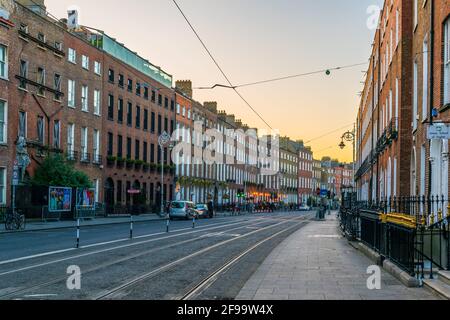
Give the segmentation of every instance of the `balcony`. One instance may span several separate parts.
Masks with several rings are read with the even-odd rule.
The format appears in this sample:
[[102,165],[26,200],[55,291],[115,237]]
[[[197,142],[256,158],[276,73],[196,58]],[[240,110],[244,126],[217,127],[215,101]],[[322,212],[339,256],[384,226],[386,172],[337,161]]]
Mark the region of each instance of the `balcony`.
[[85,164],[89,164],[90,162],[91,155],[90,154],[85,152],[81,152],[80,155],[80,162]]
[[394,141],[398,138],[398,118],[393,118],[389,124],[385,129],[383,133],[379,139],[378,140],[376,148],[376,153],[380,154],[386,150],[392,143]]
[[93,158],[92,164],[93,163],[95,165],[101,165],[103,164],[103,160],[102,156],[97,154],[98,155],[94,155]]
[[67,161],[74,162],[76,162],[78,159],[78,153],[77,151],[69,150],[68,150],[66,154],[66,157]]

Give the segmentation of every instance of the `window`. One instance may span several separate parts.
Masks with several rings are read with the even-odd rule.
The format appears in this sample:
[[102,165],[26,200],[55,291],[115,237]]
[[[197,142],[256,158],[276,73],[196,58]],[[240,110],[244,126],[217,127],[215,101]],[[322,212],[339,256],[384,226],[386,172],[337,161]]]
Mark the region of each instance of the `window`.
[[149,91],[148,87],[144,87],[144,99],[148,100],[149,98]]
[[186,115],[186,109],[183,105],[182,110],[182,116],[185,117]]
[[59,120],[55,120],[53,126],[53,147],[56,149],[60,149],[60,122]]
[[399,11],[397,8],[396,13],[396,47],[398,46],[399,40],[399,34],[400,20]]
[[82,55],[82,68],[87,69],[85,70],[89,70],[89,57],[88,57],[84,55]]
[[146,132],[148,129],[148,110],[146,109],[144,109],[144,115],[143,124],[143,128]]
[[44,34],[41,32],[39,32],[37,38],[38,40],[44,43],[46,42],[46,38]]
[[62,51],[63,47],[61,42],[55,41],[54,46],[56,50],[61,51]]
[[71,80],[68,80],[68,106],[74,108],[75,108],[75,81]]
[[123,88],[124,86],[124,75],[120,74],[119,75],[119,79],[118,83],[119,87]]
[[162,133],[162,119],[161,115],[158,115],[158,134],[161,135]]
[[94,90],[94,114],[96,115],[100,115],[101,113],[101,95],[100,90],[96,90],[98,89]]
[[108,80],[110,83],[114,83],[115,79],[114,70],[110,69],[109,68],[108,75]]
[[132,139],[131,138],[127,138],[127,159],[131,159],[132,141]]
[[56,91],[54,95],[54,99],[57,101],[60,101],[61,99],[61,75],[57,74],[55,74],[54,77],[54,90]]
[[427,41],[426,37],[423,43],[423,73],[422,80],[423,84],[422,97],[422,120],[426,120],[428,113],[428,39]]
[[166,116],[164,119],[164,129],[167,133],[168,131],[168,119]]
[[21,60],[20,63],[20,77],[23,79],[20,79],[19,84],[19,88],[27,90],[27,83],[25,79],[27,79],[28,75],[28,62],[24,60]]
[[81,98],[81,103],[82,111],[88,111],[88,86],[83,85],[82,87]]
[[444,105],[449,104],[450,102],[450,18],[448,18],[445,23],[444,26],[444,86],[443,90],[444,96]]
[[158,94],[158,105],[161,106],[162,104],[162,95],[160,94]]
[[29,33],[28,29],[28,25],[27,25],[23,23],[21,23],[19,27],[20,31],[23,32],[27,34]]
[[132,125],[132,103],[130,102],[128,103],[127,114],[127,125],[131,127]]
[[150,162],[153,163],[155,162],[155,145],[152,143],[150,146]]
[[76,64],[76,50],[75,50],[71,48],[69,48],[68,51],[68,61],[74,64]]
[[88,139],[88,131],[86,127],[82,127],[81,130],[81,161],[87,161],[88,159],[87,149]]
[[418,0],[413,0],[413,25],[414,31],[418,23]]
[[127,90],[130,92],[134,91],[133,90],[133,81],[132,79],[128,79],[128,81]]
[[136,122],[135,124],[136,128],[140,128],[140,113],[141,109],[140,106],[136,106],[136,117],[135,122]]
[[6,79],[8,76],[8,70],[7,51],[7,47],[3,45],[0,45],[0,77]]
[[44,119],[42,116],[38,116],[37,121],[37,141],[42,144],[44,144]]
[[108,100],[108,118],[109,120],[113,120],[114,118],[114,96],[110,94]]
[[97,61],[95,61],[94,64],[94,73],[98,75],[101,75],[101,63]]
[[40,67],[38,68],[37,77],[37,81],[40,85],[38,88],[38,94],[42,96],[46,95],[45,94],[45,89],[46,73],[44,69]]
[[112,156],[113,154],[113,134],[110,132],[108,132],[107,145],[108,146],[107,153],[108,156]]
[[97,162],[98,162],[100,153],[100,135],[98,130],[96,129],[94,129],[93,134],[93,151],[94,161]]
[[152,91],[152,93],[151,100],[154,104],[156,100],[156,93],[153,89]]
[[67,150],[69,158],[72,158],[74,149],[74,139],[75,125],[70,123],[69,122],[67,129]]
[[7,103],[4,101],[0,100],[0,143],[5,144],[7,141]]
[[170,107],[171,111],[174,111],[174,107],[175,103],[173,99],[171,101]]
[[180,114],[180,104],[177,104],[177,106],[176,113],[179,114]]
[[27,136],[27,117],[26,112],[22,111],[19,111],[19,125],[18,136],[26,138]]
[[417,130],[417,124],[418,104],[418,66],[417,61],[414,62],[413,81],[413,130]]
[[136,94],[137,96],[141,96],[141,85],[138,81],[136,84]]
[[117,152],[117,156],[118,158],[122,158],[123,156],[123,139],[122,135],[118,135],[118,139],[117,148],[118,148]]
[[118,123],[123,123],[123,112],[124,102],[122,98],[119,98],[118,103]]
[[164,106],[167,110],[169,106],[169,100],[166,96],[164,99]]
[[6,168],[2,167],[0,167],[0,204],[6,204],[6,179],[7,175],[6,172]]
[[135,140],[135,160],[140,160],[140,142],[139,140]]
[[151,132],[154,133],[155,131],[155,113],[153,112],[151,112]]

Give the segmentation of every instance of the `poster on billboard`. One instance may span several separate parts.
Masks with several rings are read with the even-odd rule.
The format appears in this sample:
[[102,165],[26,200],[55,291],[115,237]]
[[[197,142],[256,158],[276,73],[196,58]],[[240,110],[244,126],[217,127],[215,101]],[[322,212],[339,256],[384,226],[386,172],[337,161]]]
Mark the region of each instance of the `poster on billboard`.
[[58,187],[49,187],[49,212],[70,212],[71,210],[72,192],[72,188]]
[[79,188],[76,192],[76,204],[77,208],[83,208],[87,209],[96,207],[95,206],[95,189],[83,188]]

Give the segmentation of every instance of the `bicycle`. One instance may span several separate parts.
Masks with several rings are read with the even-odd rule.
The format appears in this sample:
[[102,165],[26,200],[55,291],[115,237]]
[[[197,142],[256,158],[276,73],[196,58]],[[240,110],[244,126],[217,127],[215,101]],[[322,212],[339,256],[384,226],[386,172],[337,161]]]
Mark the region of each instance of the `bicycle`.
[[5,229],[9,231],[22,230],[26,229],[25,228],[25,215],[16,212],[12,213],[6,213],[5,216]]

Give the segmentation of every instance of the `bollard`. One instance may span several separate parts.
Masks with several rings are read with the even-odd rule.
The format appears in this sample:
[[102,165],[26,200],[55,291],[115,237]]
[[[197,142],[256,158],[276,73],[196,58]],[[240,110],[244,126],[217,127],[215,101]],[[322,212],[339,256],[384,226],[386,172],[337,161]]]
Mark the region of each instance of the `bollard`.
[[130,215],[130,239],[133,239],[133,217],[134,216]]
[[169,233],[169,227],[170,221],[170,217],[168,217],[166,221],[166,233]]
[[80,220],[78,217],[77,222],[77,237],[76,248],[79,248],[80,242]]
[[193,216],[193,225],[192,227],[194,230],[195,226],[195,216]]

